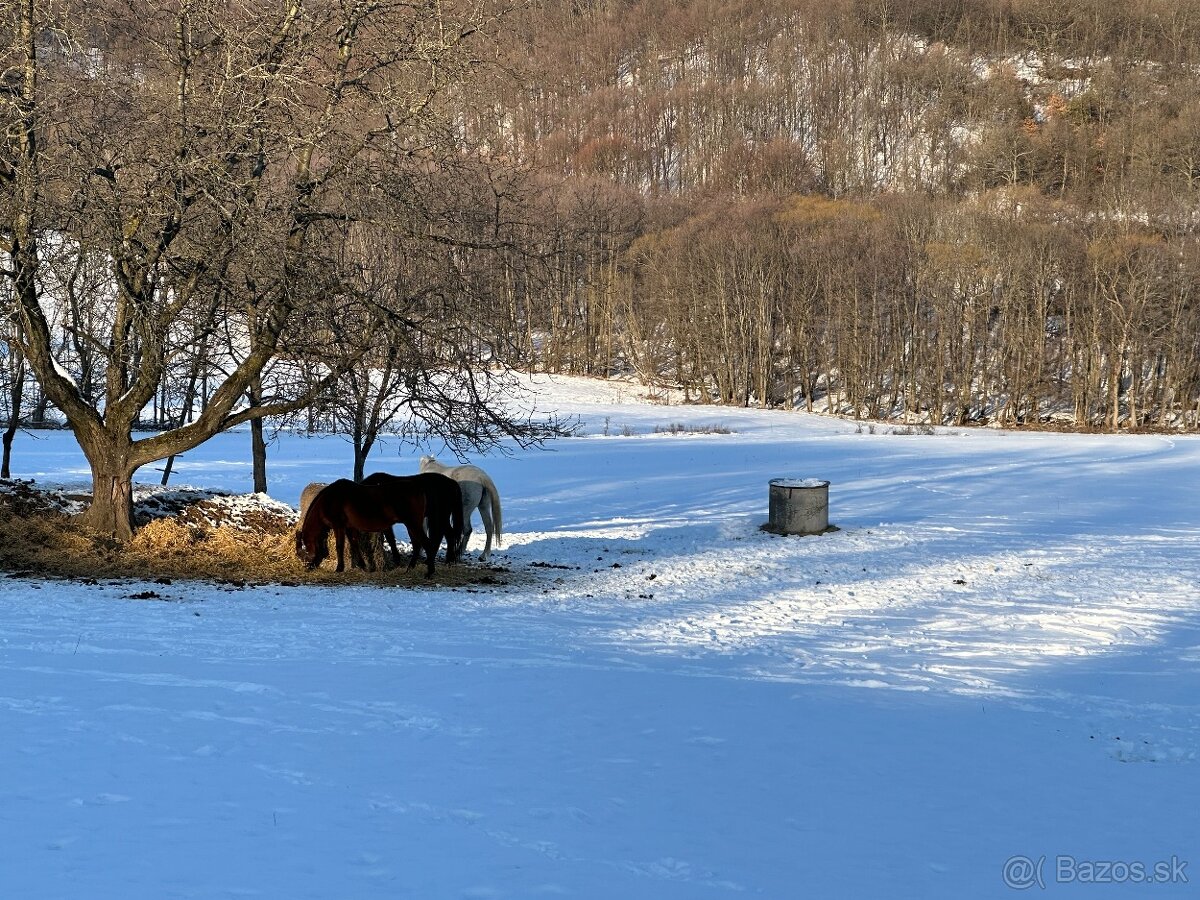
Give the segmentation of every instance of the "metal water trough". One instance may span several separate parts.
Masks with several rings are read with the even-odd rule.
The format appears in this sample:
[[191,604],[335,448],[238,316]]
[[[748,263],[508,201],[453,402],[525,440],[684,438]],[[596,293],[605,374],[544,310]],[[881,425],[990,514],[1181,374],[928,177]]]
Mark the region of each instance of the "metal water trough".
[[769,521],[765,529],[780,534],[797,535],[819,534],[830,530],[828,515],[828,495],[829,481],[815,478],[777,478],[769,480]]

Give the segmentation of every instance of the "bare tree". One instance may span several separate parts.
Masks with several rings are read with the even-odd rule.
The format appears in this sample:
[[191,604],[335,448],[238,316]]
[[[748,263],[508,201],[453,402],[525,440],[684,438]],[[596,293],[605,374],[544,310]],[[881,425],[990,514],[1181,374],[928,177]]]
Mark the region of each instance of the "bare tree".
[[27,371],[24,356],[20,349],[20,341],[12,340],[7,342],[9,352],[3,357],[1,370],[6,388],[3,397],[6,402],[6,426],[2,436],[2,459],[0,459],[0,478],[11,478],[12,447],[22,419]]
[[[215,0],[155,2],[4,0],[0,5],[0,39],[6,131],[0,154],[0,234],[21,327],[18,344],[47,396],[65,416],[93,470],[93,501],[83,521],[118,538],[132,534],[131,478],[139,467],[194,447],[222,429],[301,407],[357,361],[366,348],[353,346],[337,357],[305,318],[308,305],[341,295],[345,279],[328,247],[353,217],[360,197],[373,193],[401,204],[407,185],[458,153],[454,89],[477,72],[487,25],[498,10],[466,0],[423,5],[385,0],[291,0],[261,5]],[[52,326],[63,298],[45,278],[47,249],[64,240],[106,255],[110,268],[111,309],[98,323],[72,323],[103,365],[101,396],[94,401],[55,358]],[[193,324],[211,316],[225,336],[218,383],[197,415],[161,433],[135,440],[131,428],[156,396],[172,362],[187,350]],[[261,382],[261,397],[248,405],[247,392]],[[316,369],[324,376],[315,385],[300,374]]]

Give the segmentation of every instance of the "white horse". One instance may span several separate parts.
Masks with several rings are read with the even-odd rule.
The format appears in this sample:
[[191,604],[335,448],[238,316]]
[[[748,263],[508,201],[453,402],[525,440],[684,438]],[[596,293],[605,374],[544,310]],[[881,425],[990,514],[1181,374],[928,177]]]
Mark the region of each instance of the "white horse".
[[461,549],[465,550],[472,531],[471,520],[473,511],[478,509],[486,532],[486,543],[480,560],[486,561],[490,553],[493,536],[500,547],[502,524],[502,512],[500,496],[494,483],[485,471],[474,465],[445,466],[432,456],[421,456],[420,463],[420,472],[436,472],[449,476],[459,483],[463,499],[463,535]]

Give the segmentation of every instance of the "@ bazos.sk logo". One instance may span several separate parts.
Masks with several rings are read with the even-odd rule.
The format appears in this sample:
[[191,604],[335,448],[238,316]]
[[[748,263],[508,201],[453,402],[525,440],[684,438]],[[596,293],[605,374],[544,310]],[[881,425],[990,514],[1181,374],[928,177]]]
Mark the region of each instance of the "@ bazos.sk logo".
[[1086,860],[1067,855],[1057,855],[1051,861],[1045,854],[1036,858],[1016,854],[1005,861],[1002,874],[1004,885],[1015,890],[1027,890],[1035,887],[1045,890],[1049,884],[1188,884],[1187,867],[1189,863],[1173,855],[1170,859],[1151,863],[1136,861],[1106,860]]

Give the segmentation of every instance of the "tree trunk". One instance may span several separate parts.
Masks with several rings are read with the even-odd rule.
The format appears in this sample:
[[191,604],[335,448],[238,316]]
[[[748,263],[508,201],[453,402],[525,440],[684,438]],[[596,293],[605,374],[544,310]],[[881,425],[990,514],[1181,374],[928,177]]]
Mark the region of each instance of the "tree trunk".
[[356,442],[353,449],[353,480],[356,482],[362,482],[365,476],[365,469],[366,453],[360,444]]
[[[253,489],[255,493],[266,493],[268,488],[267,484],[266,461],[266,445],[262,418],[255,418],[250,421],[252,452],[252,463]],[[261,377],[255,376],[252,381],[249,392],[249,398],[252,406],[259,406],[262,401],[262,384]]]
[[40,427],[46,423],[46,417],[49,404],[49,397],[43,392],[38,398],[31,416],[32,424]]
[[378,428],[372,428],[363,433],[356,433],[353,437],[354,465],[353,478],[354,482],[361,482],[365,476],[365,465],[376,439]]
[[353,451],[353,481],[358,482],[364,481],[365,473],[365,465],[371,451],[378,436],[380,426],[374,416],[368,411],[366,398],[359,396],[354,399],[357,407],[355,411],[355,420],[351,430],[351,435]]
[[113,452],[90,453],[85,449],[92,470],[93,494],[91,506],[80,516],[80,522],[91,529],[111,536],[120,541],[126,541],[132,538],[134,530],[132,493],[132,481],[133,471]]
[[23,398],[25,374],[24,357],[14,351],[15,363],[13,369],[10,396],[10,413],[9,422],[3,436],[3,457],[0,466],[0,478],[10,478],[11,448],[19,426],[21,405]]
[[0,464],[0,478],[6,479],[11,478],[11,467],[10,469],[12,444],[18,427],[18,420],[15,416],[10,419],[9,424],[3,435],[3,453],[2,464]]
[[1109,384],[1111,429],[1115,434],[1120,428],[1120,391],[1123,368],[1121,353],[1114,352],[1112,361],[1110,363]]
[[252,453],[253,489],[255,493],[266,493],[268,488],[267,482],[266,459],[266,447],[262,419],[257,417],[250,422],[251,433]]

